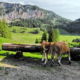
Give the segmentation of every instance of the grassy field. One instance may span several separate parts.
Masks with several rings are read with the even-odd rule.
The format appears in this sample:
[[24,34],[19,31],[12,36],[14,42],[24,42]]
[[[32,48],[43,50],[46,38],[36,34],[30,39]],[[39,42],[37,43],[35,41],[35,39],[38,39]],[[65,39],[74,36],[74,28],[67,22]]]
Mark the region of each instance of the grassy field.
[[[10,31],[13,33],[11,33],[12,35],[12,39],[14,42],[15,43],[29,44],[35,44],[36,37],[38,39],[41,39],[43,33],[42,30],[41,32],[39,28],[29,28],[23,27],[25,28],[21,27],[17,27],[15,26],[11,28],[10,27]],[[72,42],[73,39],[80,38],[80,36],[66,35],[60,35],[60,41],[63,41]],[[39,30],[39,33],[40,34],[32,34],[31,32],[35,31],[33,30]],[[16,31],[16,33],[12,32],[13,30],[14,28]],[[20,33],[21,31],[25,31],[25,33]]]
[[72,42],[73,39],[79,38],[80,40],[80,36],[68,35],[60,35],[60,40],[70,42]]
[[[1,49],[2,43],[10,43],[23,44],[35,44],[36,46],[35,42],[36,38],[39,39],[41,39],[41,37],[43,33],[42,30],[41,32],[39,28],[27,28],[23,27],[25,28],[21,27],[17,27],[15,26],[10,28],[9,28],[11,32],[12,36],[12,39],[8,39],[0,37],[0,54],[6,54],[4,53],[9,52],[9,54],[15,54],[15,52],[5,51],[1,50],[2,48]],[[73,39],[80,38],[80,36],[74,36],[70,35],[72,36],[68,35],[60,35],[60,41],[64,41],[71,42]],[[24,55],[24,56],[28,57],[41,58],[42,57],[40,53],[34,53],[34,54],[29,52],[25,52]],[[33,30],[39,30],[39,34],[32,34],[31,32],[35,31]],[[16,33],[13,32],[14,28],[16,31]],[[25,33],[21,33],[21,31],[25,31]],[[4,59],[4,56],[3,57]],[[0,58],[1,58],[1,57],[0,56]],[[49,56],[49,58],[50,58],[50,57]]]
[[[17,27],[14,27],[10,28],[10,31],[14,30],[12,29],[16,29],[16,33],[13,33],[12,31],[12,39],[14,42],[15,43],[29,44],[35,44],[36,37],[37,39],[41,39],[42,31],[39,30],[39,29],[40,28],[27,28]],[[33,30],[37,30],[41,31],[38,33],[40,34],[32,34],[31,32],[35,31]],[[21,31],[25,31],[25,33],[20,33]]]

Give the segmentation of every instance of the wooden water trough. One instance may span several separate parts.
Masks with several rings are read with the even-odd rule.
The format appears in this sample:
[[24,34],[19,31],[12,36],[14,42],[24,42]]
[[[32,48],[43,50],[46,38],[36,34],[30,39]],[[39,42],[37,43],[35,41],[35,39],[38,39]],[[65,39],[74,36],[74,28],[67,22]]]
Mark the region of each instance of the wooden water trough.
[[[18,57],[23,56],[23,52],[40,52],[41,50],[40,45],[31,45],[21,44],[17,44],[7,43],[3,43],[2,46],[2,50],[11,51],[15,51],[16,53],[17,58]],[[73,48],[70,48],[71,57],[74,58],[75,58],[75,57],[80,55],[80,48],[75,47],[71,47]]]
[[3,43],[2,46],[2,50],[12,51],[16,51],[29,52],[40,52],[40,46],[36,45],[31,45],[19,44],[6,43]]
[[11,51],[17,52],[16,53],[16,57],[22,57],[23,56],[23,52],[40,52],[41,50],[40,46],[36,45],[31,45],[19,44],[6,43],[3,43],[2,46],[2,50]]

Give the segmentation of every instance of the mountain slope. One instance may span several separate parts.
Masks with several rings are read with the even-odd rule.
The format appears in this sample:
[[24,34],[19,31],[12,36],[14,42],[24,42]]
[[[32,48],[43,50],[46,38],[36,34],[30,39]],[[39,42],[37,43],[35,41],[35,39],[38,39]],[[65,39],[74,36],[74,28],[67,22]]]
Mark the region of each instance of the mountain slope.
[[[17,4],[2,2],[0,2],[0,19],[1,19],[5,18],[7,22],[13,24],[14,26],[18,26],[33,27],[40,27],[41,29],[46,28],[48,30],[52,27],[59,28],[59,29],[61,32],[61,34],[68,33],[69,33],[68,30],[65,29],[66,25],[70,23],[72,21],[67,19],[66,19],[62,17],[51,11],[50,11],[40,8],[39,7],[34,5],[35,6],[31,5],[25,5]],[[11,22],[15,22],[16,23],[11,23]]]
[[36,6],[28,5],[14,4],[2,2],[0,2],[0,18],[3,18],[4,17],[8,20],[13,20],[22,18],[23,19],[29,19],[34,18],[32,19],[41,18],[49,18],[53,20],[62,20],[63,19],[67,21],[69,20],[65,19],[51,11],[45,10],[40,8]]
[[80,36],[80,18],[76,20],[71,22],[66,25],[66,31],[67,29],[69,33],[74,34],[79,34]]

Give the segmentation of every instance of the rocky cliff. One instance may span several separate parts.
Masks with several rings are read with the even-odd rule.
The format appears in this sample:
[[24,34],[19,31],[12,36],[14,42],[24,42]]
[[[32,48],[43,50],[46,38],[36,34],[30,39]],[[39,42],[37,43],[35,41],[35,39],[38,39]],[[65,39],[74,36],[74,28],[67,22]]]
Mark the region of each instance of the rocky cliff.
[[33,19],[40,18],[50,18],[54,20],[58,20],[62,18],[63,17],[61,17],[53,12],[51,11],[45,10],[38,7],[37,6],[27,5],[15,4],[3,2],[0,2],[0,19],[5,18],[10,21],[17,19],[21,19],[20,18],[24,19],[28,19],[33,18]]
[[34,19],[37,18],[44,18],[46,14],[46,16],[47,16],[51,14],[51,12],[44,10],[44,11],[38,7],[36,6],[27,5],[15,4],[8,3],[0,2],[0,18],[1,18],[5,17],[6,19],[11,20],[23,18],[23,19],[34,18]]

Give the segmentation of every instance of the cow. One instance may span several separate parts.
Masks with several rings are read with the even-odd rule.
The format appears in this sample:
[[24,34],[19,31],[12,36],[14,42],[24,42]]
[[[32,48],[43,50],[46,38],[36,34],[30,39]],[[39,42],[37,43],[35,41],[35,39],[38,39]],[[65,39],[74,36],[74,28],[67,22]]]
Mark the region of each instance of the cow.
[[67,43],[63,41],[56,41],[58,42],[54,42],[54,45],[53,43],[50,49],[51,53],[51,60],[53,65],[54,61],[54,57],[56,53],[57,55],[57,57],[59,65],[63,65],[61,63],[61,59],[63,54],[68,54],[69,64],[71,64],[70,49],[71,48],[69,48]]
[[47,42],[43,40],[41,43],[41,47],[42,59],[42,63],[44,61],[43,67],[44,66],[45,66],[48,60],[48,55],[50,48],[51,45],[53,45],[49,42]]

